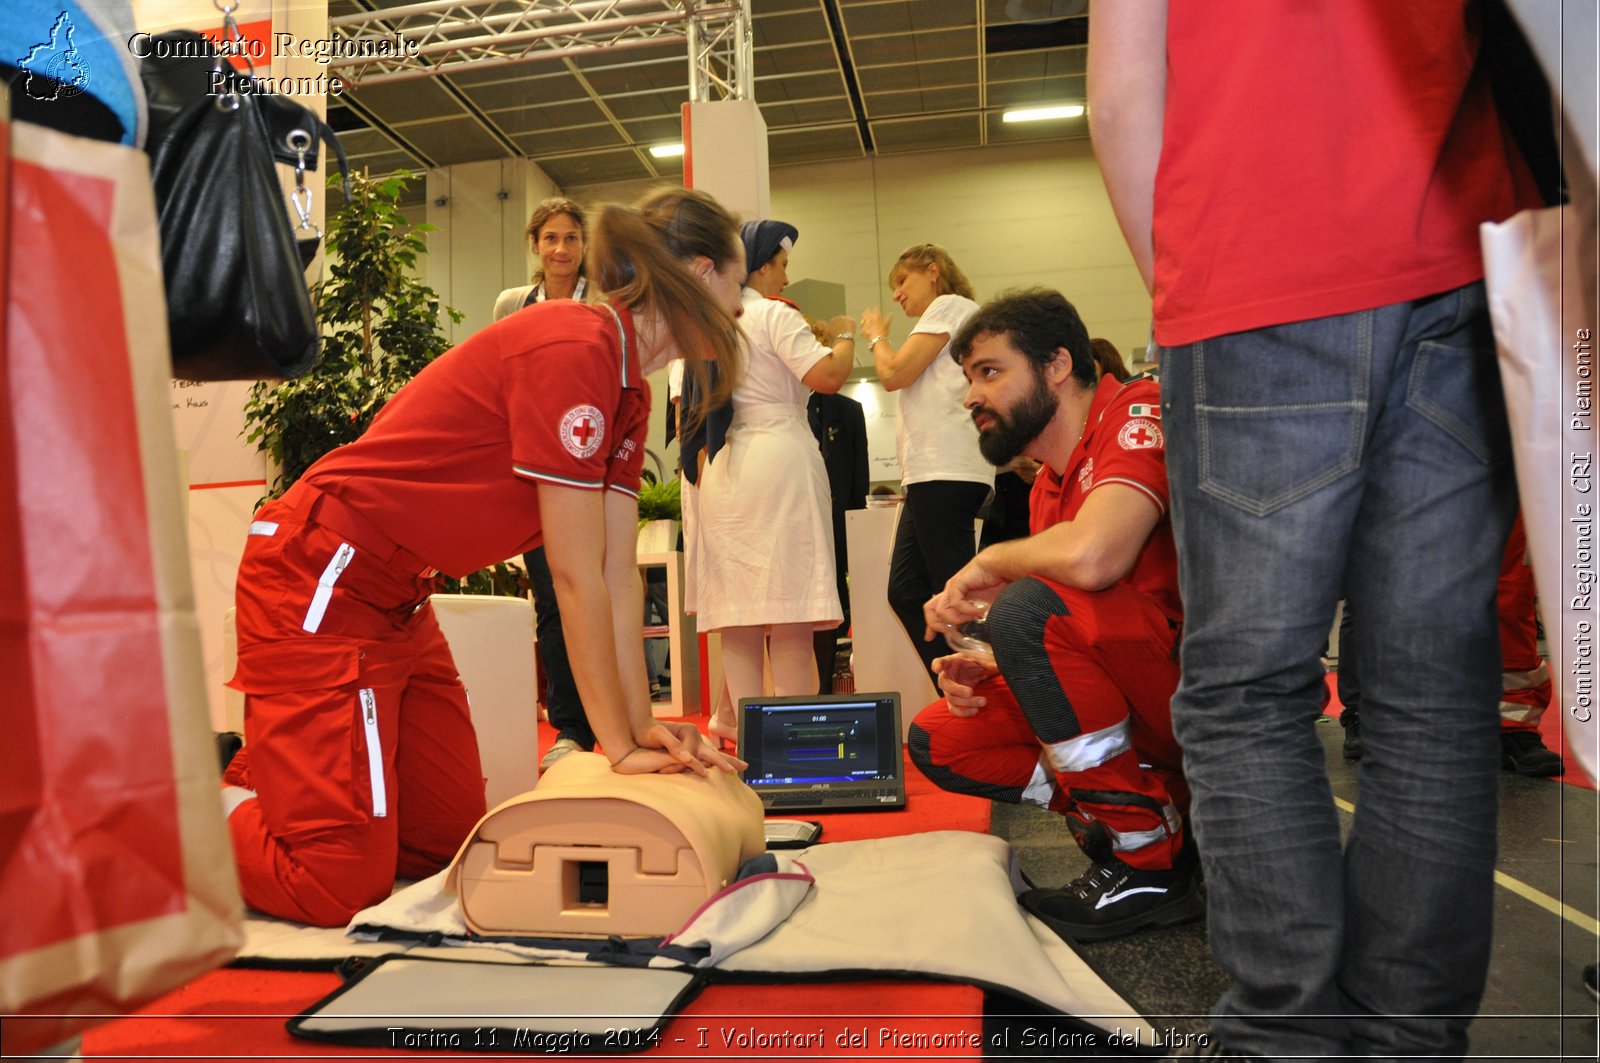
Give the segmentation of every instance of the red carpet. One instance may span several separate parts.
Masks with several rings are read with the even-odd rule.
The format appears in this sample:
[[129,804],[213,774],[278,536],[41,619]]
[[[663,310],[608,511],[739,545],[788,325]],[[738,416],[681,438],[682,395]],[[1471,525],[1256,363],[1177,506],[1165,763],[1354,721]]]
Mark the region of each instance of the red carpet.
[[[711,985],[663,1029],[659,1042],[645,1055],[725,1058],[753,1056],[852,1059],[878,1056],[982,1058],[982,992],[967,986],[887,979],[829,984]],[[82,1057],[101,1059],[217,1059],[230,1058],[371,1057],[463,1059],[461,1052],[347,1047],[296,1039],[287,1033],[284,1022],[338,987],[340,980],[335,974],[226,969],[209,973],[132,1014],[90,1030],[84,1037]],[[823,842],[894,836],[929,830],[952,829],[987,832],[990,802],[940,791],[908,765],[908,807],[898,812],[840,814],[812,817],[824,822]],[[553,733],[541,723],[541,754],[553,741]],[[820,1036],[820,1047],[796,1047],[802,1037]]]

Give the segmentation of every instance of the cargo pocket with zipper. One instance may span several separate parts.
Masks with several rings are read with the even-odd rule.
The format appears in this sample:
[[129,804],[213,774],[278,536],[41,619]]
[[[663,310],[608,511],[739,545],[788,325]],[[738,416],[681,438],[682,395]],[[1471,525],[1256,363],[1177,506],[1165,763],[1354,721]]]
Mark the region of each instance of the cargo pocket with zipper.
[[390,796],[384,770],[387,739],[390,754],[395,740],[380,710],[385,691],[357,641],[320,637],[257,643],[240,649],[238,669],[230,684],[247,695],[247,729],[251,779],[259,792],[272,792],[273,800],[264,805],[274,833],[287,839],[308,836],[389,816]]

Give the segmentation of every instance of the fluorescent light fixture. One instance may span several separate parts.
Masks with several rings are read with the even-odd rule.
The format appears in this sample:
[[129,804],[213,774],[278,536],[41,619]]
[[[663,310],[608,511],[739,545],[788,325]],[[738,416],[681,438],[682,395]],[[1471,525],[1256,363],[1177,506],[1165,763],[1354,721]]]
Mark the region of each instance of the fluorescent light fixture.
[[660,144],[650,147],[649,151],[652,156],[658,158],[678,157],[685,155],[685,146],[681,143],[674,143],[670,144]]
[[1003,112],[1002,119],[1004,123],[1039,121],[1081,117],[1085,112],[1085,107],[1081,104],[1067,104],[1051,106],[1011,109]]

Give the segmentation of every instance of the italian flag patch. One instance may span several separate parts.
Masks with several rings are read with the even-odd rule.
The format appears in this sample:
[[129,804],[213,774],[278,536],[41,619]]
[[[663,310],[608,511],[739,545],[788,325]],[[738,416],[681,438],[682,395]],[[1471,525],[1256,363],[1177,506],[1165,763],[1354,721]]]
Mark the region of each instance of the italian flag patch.
[[1161,415],[1160,410],[1158,406],[1143,404],[1133,404],[1129,406],[1128,411],[1130,417],[1143,417],[1159,419]]

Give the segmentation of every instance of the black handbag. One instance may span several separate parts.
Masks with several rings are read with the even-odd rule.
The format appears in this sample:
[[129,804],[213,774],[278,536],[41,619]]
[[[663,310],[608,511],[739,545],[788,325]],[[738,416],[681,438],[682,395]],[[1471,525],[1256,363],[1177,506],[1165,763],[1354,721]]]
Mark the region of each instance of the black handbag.
[[[337,154],[348,192],[347,161],[335,134],[315,113],[286,97],[256,91],[258,83],[220,58],[216,46],[191,30],[157,34],[151,57],[141,60],[141,79],[149,102],[150,120],[146,147],[151,163],[167,297],[173,375],[196,381],[300,376],[317,362],[321,340],[304,273],[317,252],[321,235],[309,221],[310,193],[303,174],[318,167],[318,142],[327,141]],[[291,199],[301,220],[300,229],[292,229],[275,162],[296,166],[296,187]]]

